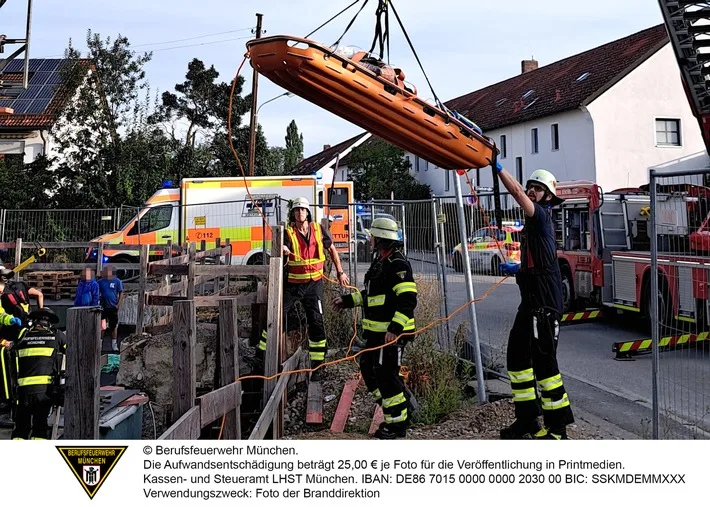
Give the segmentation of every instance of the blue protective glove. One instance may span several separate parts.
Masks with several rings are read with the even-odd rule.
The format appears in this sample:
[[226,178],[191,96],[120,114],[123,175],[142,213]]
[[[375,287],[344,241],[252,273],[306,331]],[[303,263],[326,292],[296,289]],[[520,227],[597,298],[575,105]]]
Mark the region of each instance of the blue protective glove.
[[502,164],[501,166],[500,162],[496,161],[496,170],[500,173],[503,169]]
[[10,320],[10,325],[21,326],[22,326],[22,320],[16,317],[12,317]]
[[514,275],[519,271],[520,267],[520,263],[500,263],[499,267],[501,275],[506,276],[510,276]]

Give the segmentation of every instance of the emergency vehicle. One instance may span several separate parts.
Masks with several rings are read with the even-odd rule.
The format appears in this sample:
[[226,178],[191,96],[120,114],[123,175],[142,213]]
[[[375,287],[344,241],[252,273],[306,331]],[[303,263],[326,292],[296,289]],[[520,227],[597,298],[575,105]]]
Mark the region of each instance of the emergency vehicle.
[[[330,234],[339,253],[349,253],[350,214],[348,204],[353,198],[353,182],[326,183],[316,175],[301,176],[207,178],[184,178],[176,189],[169,182],[149,198],[144,208],[120,230],[97,237],[91,241],[106,243],[103,250],[104,262],[121,263],[136,262],[137,251],[121,250],[121,244],[131,245],[142,244],[159,245],[171,242],[177,245],[205,240],[207,249],[215,248],[218,237],[223,245],[228,238],[232,248],[231,264],[262,264],[264,252],[269,252],[271,247],[270,235],[265,228],[287,221],[289,202],[297,197],[306,197],[310,202],[313,219],[319,222],[325,217],[330,217]],[[89,259],[97,257],[96,249],[86,252]],[[150,256],[162,256],[162,250],[150,251]],[[247,185],[254,201],[247,194]],[[267,226],[263,222],[262,215],[266,218]]]
[[[501,231],[494,225],[478,229],[468,240],[468,246],[471,269],[483,272],[489,272],[494,275],[500,275],[500,263],[520,263],[520,232],[523,228],[520,222],[503,221],[503,227]],[[456,272],[463,272],[463,259],[461,255],[462,247],[460,243],[451,252],[451,263]],[[505,257],[504,261],[501,256]]]
[[606,193],[595,183],[587,181],[559,183],[556,194],[566,201],[553,211],[558,250],[557,255],[563,282],[564,312],[570,312],[576,308],[609,307],[649,317],[651,301],[650,264],[650,213],[657,213],[659,280],[658,306],[660,321],[668,323],[674,319],[708,325],[708,271],[710,267],[710,258],[691,249],[690,235],[707,215],[709,189],[689,184],[659,187],[657,208],[650,210],[650,194],[642,189],[623,189]]

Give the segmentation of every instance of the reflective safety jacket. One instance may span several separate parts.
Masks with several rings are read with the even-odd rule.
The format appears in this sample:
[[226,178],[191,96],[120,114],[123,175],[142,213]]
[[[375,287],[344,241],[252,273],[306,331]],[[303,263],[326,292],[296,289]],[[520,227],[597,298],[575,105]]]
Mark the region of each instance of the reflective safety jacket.
[[[357,306],[364,306],[363,327],[365,339],[381,340],[386,332],[390,332],[396,335],[406,332],[415,332],[414,310],[417,304],[417,289],[410,264],[402,252],[395,249],[390,255],[383,259],[375,259],[365,277],[365,289],[361,292],[356,292],[342,297],[344,306],[350,308]],[[409,340],[411,337],[405,337],[401,340]]]
[[1,302],[0,303],[0,326],[10,326],[10,320],[12,319],[13,315],[9,313],[6,312]]
[[50,329],[38,325],[29,330],[25,330],[15,347],[17,362],[17,383],[21,393],[32,394],[39,394],[46,393],[48,387],[54,383],[57,378],[60,369],[57,352],[66,352],[66,338],[63,332]]
[[325,260],[325,251],[323,243],[323,237],[320,225],[313,222],[309,222],[309,229],[308,241],[294,228],[290,225],[286,227],[285,231],[290,240],[291,246],[291,253],[289,256],[287,267],[287,281],[290,283],[306,283],[319,280],[323,277],[323,273]]

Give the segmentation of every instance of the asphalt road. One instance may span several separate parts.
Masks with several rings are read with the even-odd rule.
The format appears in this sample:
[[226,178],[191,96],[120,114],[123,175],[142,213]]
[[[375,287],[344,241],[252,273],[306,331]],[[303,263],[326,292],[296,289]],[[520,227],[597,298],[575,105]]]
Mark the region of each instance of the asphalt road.
[[[613,342],[651,338],[636,317],[626,315],[562,326],[558,348],[558,359],[573,405],[642,438],[651,438],[653,380],[651,354],[639,355],[628,361],[616,361],[612,346]],[[662,418],[660,429],[661,436],[667,438],[710,438],[710,355],[704,346],[681,350],[661,352],[659,375],[659,396]],[[519,291],[513,279],[507,279],[484,299],[475,304],[480,342],[489,355],[499,364],[504,365],[504,353],[509,331],[512,326],[519,301]],[[447,284],[446,297],[450,314],[468,301],[464,276],[447,268]],[[435,282],[440,277],[433,257],[409,253],[415,275]],[[479,298],[501,278],[480,274],[473,275],[475,297]],[[452,333],[460,323],[470,323],[470,312],[466,308],[450,320],[449,327]],[[362,280],[367,267],[361,263],[358,267],[358,286],[362,286]]]

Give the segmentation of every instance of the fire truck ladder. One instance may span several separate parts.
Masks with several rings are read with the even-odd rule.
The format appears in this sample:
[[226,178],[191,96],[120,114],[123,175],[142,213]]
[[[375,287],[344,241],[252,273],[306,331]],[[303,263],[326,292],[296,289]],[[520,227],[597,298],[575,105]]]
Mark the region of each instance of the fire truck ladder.
[[710,153],[710,89],[708,85],[710,81],[710,26],[710,7],[707,1],[702,2],[686,0],[659,0],[659,4],[669,36],[672,45],[681,71],[682,77],[694,114],[698,120],[706,148]]

